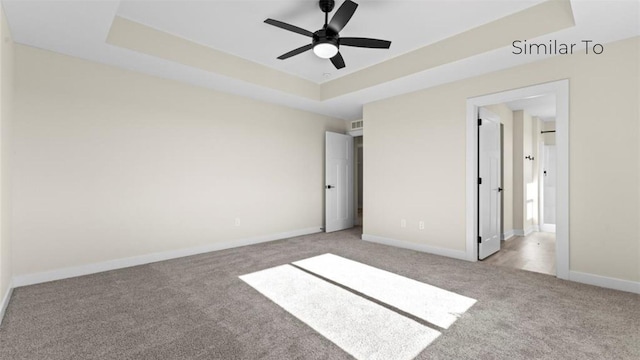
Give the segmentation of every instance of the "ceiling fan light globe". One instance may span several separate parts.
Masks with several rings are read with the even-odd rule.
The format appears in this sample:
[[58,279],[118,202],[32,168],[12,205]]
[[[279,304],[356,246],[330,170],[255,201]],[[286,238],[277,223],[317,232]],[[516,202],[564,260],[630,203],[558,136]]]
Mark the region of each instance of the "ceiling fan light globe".
[[338,52],[338,47],[335,45],[331,43],[317,43],[313,48],[313,52],[319,57],[324,59],[328,59],[334,57]]

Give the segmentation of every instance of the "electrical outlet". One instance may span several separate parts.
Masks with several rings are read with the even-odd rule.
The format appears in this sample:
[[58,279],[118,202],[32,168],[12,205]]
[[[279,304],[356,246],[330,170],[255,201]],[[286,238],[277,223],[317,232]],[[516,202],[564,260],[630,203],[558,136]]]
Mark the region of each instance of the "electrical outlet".
[[424,230],[425,226],[425,225],[424,221],[420,221],[419,224],[419,230]]
[[400,224],[401,228],[406,228],[407,222],[406,224],[406,219],[401,219]]
[[235,218],[235,220],[234,224],[236,227],[240,226],[240,218]]

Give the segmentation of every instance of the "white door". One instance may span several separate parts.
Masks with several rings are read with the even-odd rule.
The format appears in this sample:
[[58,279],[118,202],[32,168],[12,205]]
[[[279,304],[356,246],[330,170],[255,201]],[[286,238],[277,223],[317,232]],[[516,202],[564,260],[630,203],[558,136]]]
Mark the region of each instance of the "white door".
[[325,232],[331,232],[346,229],[354,226],[354,213],[353,206],[354,198],[353,194],[354,186],[353,180],[354,170],[354,162],[353,155],[354,149],[352,136],[329,132],[326,132],[325,165]]
[[543,212],[542,231],[555,232],[556,216],[556,145],[544,145],[543,172],[542,180],[543,182]]
[[500,199],[502,190],[501,186],[501,151],[500,128],[500,118],[496,115],[481,107],[479,115],[479,158],[479,179],[478,192],[479,196],[478,257],[481,260],[500,250],[501,208],[501,203]]

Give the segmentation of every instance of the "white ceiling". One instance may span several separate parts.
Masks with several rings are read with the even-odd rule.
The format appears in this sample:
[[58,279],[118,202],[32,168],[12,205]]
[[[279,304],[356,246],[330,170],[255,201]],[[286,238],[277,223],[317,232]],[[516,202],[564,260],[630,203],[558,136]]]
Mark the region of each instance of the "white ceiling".
[[[144,0],[140,1],[94,0],[2,0],[13,38],[15,42],[144,73],[318,113],[351,120],[361,118],[363,104],[385,98],[543,59],[549,56],[514,56],[508,46],[324,101],[318,101],[286,93],[107,44],[105,40],[114,18],[121,16],[217,49],[317,82],[328,81],[380,62],[531,6],[542,0],[444,0],[382,1],[356,0],[360,5],[354,16],[341,35],[382,38],[393,42],[390,50],[341,48],[347,67],[337,72],[328,61],[315,58],[311,52],[283,61],[275,59],[283,53],[306,43],[306,37],[262,23],[268,17],[294,24],[312,31],[321,25],[323,18],[316,2],[311,0],[253,1],[184,0],[178,1]],[[607,1],[571,0],[576,26],[540,37],[538,41],[547,42],[551,39],[568,42],[578,42],[583,38],[605,43],[640,35],[640,3],[636,0]]]
[[[174,1],[128,0],[121,2],[117,12],[120,16],[210,47],[319,83],[339,77],[497,19],[539,3],[544,0],[444,1],[384,1],[356,0],[359,5],[352,19],[341,32],[340,36],[369,37],[393,41],[390,50],[366,49],[343,46],[340,50],[346,63],[346,68],[337,71],[329,60],[320,59],[310,51],[286,60],[277,60],[278,56],[311,42],[310,38],[268,25],[263,22],[267,17],[293,24],[313,32],[321,28],[324,22],[324,13],[319,9],[318,2],[313,0],[247,1]],[[332,16],[343,1],[337,0]]]
[[539,118],[544,121],[551,121],[555,120],[556,114],[556,97],[552,94],[546,94],[548,95],[543,95],[516,100],[506,103],[506,104],[512,111],[523,110],[530,115]]

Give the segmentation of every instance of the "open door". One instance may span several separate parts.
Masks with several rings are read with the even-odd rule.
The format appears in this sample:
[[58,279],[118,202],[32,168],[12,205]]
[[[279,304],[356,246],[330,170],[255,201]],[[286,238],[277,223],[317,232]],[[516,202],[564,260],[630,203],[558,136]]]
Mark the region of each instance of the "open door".
[[543,174],[542,179],[543,185],[542,214],[540,224],[541,222],[541,230],[547,232],[555,232],[556,225],[556,145],[543,145]]
[[325,163],[325,232],[331,232],[346,229],[354,226],[354,210],[353,206],[354,198],[353,194],[354,188],[353,178],[354,178],[353,138],[351,136],[330,132],[326,132]]
[[478,183],[478,212],[479,216],[478,227],[478,258],[482,260],[500,250],[501,208],[501,194],[502,190],[501,177],[501,151],[500,128],[500,118],[496,115],[481,107],[479,111],[478,144],[479,148],[478,171],[479,176]]

